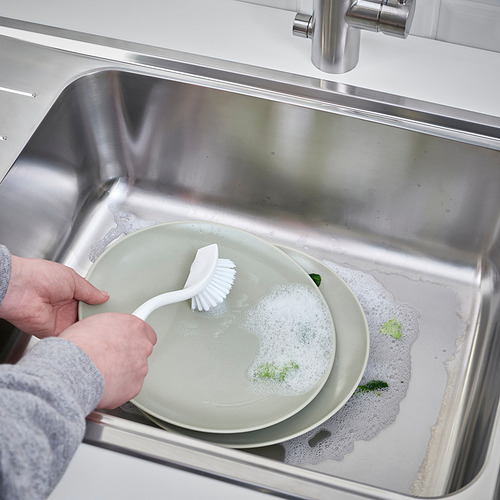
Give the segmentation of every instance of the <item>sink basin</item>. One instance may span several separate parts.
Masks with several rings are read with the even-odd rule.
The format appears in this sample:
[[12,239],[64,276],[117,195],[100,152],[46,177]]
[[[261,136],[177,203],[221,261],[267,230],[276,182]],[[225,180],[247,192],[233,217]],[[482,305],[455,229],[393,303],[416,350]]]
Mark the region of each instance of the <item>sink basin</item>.
[[[414,496],[494,497],[500,452],[497,414],[500,392],[499,279],[500,175],[500,122],[490,117],[348,89],[341,92],[331,84],[309,86],[297,81],[280,82],[212,70],[204,76],[174,71],[164,77],[120,68],[94,70],[74,80],[61,92],[0,185],[0,240],[17,255],[58,260],[85,275],[99,252],[122,235],[154,223],[184,220],[210,221],[244,229],[271,242],[297,249],[324,262],[331,262],[374,278],[397,303],[410,305],[418,314],[418,336],[411,348],[411,369],[396,418],[370,439],[357,441],[341,460],[319,451],[317,462],[289,462],[282,444],[247,450],[229,449],[161,429],[126,405],[114,412],[94,412],[89,418],[85,441],[286,496],[321,498],[404,498]],[[0,362],[15,361],[25,349],[29,338],[6,323],[2,324]],[[321,425],[308,445],[319,449],[328,433]]]

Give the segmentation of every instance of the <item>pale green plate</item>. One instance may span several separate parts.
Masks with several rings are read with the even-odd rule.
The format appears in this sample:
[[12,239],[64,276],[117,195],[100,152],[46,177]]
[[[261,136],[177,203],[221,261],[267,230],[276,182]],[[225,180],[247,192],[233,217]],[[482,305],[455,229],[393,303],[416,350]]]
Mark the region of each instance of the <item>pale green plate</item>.
[[[327,304],[308,274],[295,262],[274,246],[251,234],[226,226],[197,222],[181,222],[151,226],[125,237],[103,253],[89,271],[88,280],[96,286],[109,292],[111,297],[106,304],[95,306],[80,304],[80,318],[106,311],[130,312],[152,296],[183,287],[197,249],[208,244],[218,243],[220,256],[235,261],[237,272],[234,286],[222,306],[222,314],[192,312],[188,301],[163,307],[152,313],[148,321],[158,334],[158,342],[149,360],[149,371],[140,394],[132,401],[140,409],[165,422],[197,431],[216,433],[239,433],[260,429],[283,421],[298,412],[314,399],[328,378],[335,356],[335,332]],[[257,391],[248,371],[256,357],[259,345],[258,337],[242,326],[246,313],[279,285],[298,284],[310,288],[317,297],[320,305],[326,308],[331,330],[332,348],[323,377],[307,393],[290,395],[273,394],[265,395]]]
[[309,273],[319,273],[322,278],[320,289],[326,300],[335,319],[336,347],[336,358],[331,372],[324,386],[314,400],[299,412],[280,423],[259,430],[234,434],[216,434],[192,431],[171,425],[146,413],[144,414],[162,428],[216,444],[233,448],[250,448],[277,444],[307,432],[320,425],[340,410],[358,387],[367,364],[369,352],[369,330],[363,310],[357,299],[345,282],[327,266],[312,257],[290,248],[280,247]]

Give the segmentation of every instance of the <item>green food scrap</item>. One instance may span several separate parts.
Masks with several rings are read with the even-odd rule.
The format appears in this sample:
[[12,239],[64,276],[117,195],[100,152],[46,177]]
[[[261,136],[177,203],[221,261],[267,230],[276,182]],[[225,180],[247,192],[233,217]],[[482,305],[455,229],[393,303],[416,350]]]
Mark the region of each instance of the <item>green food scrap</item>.
[[380,330],[382,334],[389,335],[395,339],[399,339],[402,336],[401,331],[401,323],[397,320],[394,317],[382,325],[381,330]]
[[380,390],[388,387],[388,384],[386,382],[379,380],[372,380],[363,385],[359,385],[355,392],[356,393],[365,393],[377,391],[381,391]]
[[299,365],[293,361],[289,361],[288,363],[279,366],[273,363],[264,363],[259,366],[255,371],[253,376],[254,380],[261,379],[269,379],[274,380],[279,382],[283,382],[291,371],[295,371],[299,369]]
[[318,287],[320,286],[321,282],[321,275],[314,273],[309,274],[309,275]]

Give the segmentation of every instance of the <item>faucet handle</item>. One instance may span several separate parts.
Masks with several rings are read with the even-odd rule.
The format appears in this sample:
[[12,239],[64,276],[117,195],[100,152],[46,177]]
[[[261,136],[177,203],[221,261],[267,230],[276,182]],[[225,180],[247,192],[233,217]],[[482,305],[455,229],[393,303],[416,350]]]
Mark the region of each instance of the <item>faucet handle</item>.
[[380,31],[388,35],[403,38],[407,38],[412,23],[416,4],[414,0],[354,0],[347,12],[346,18],[347,23],[352,27],[373,31]]
[[312,37],[312,15],[300,13],[297,13],[294,20],[292,31],[293,35],[304,38],[308,38]]
[[416,5],[414,0],[382,0],[380,14],[379,23],[380,31],[388,35],[404,38],[408,36],[413,19]]

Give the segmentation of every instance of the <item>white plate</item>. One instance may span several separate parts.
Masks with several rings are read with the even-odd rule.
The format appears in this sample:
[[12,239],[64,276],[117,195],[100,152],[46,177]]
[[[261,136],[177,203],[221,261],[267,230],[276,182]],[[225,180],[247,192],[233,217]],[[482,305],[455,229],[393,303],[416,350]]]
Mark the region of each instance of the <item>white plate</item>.
[[[329,308],[314,282],[299,265],[274,246],[248,233],[226,226],[195,222],[181,222],[151,226],[127,236],[103,253],[88,273],[89,282],[111,293],[107,304],[96,306],[80,304],[80,317],[107,311],[131,312],[144,301],[162,292],[182,288],[197,249],[207,244],[218,243],[220,256],[235,261],[237,272],[234,286],[217,314],[192,312],[188,301],[163,307],[151,314],[148,320],[158,334],[158,342],[149,360],[149,371],[140,394],[132,402],[142,410],[163,421],[192,430],[214,433],[241,433],[263,428],[288,418],[309,404],[322,388],[330,373],[335,354],[335,332]],[[302,393],[263,392],[248,373],[260,349],[259,338],[242,324],[249,313],[278,286],[298,286],[305,295],[310,296],[323,311],[324,329],[329,344],[323,362],[324,369]],[[305,321],[316,327],[315,316],[300,303]],[[295,310],[285,311],[287,316],[295,315]]]
[[216,444],[233,448],[249,448],[277,444],[307,432],[318,426],[340,410],[358,387],[367,364],[369,352],[369,330],[362,307],[346,283],[330,268],[312,257],[291,248],[279,247],[297,262],[308,273],[317,273],[321,275],[322,282],[319,288],[326,300],[335,319],[336,347],[336,358],[331,372],[323,388],[312,402],[299,412],[284,421],[260,430],[235,434],[216,434],[191,431],[174,426],[145,413],[145,415],[162,428]]

